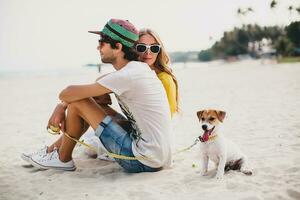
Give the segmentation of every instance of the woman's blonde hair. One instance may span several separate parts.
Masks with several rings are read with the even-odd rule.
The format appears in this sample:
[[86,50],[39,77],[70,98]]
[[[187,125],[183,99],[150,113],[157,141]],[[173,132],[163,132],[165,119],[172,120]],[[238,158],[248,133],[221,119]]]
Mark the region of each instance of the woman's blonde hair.
[[157,33],[150,29],[141,29],[139,33],[139,38],[142,36],[147,34],[152,36],[160,46],[161,48],[156,60],[154,63],[154,67],[158,69],[163,72],[165,72],[171,76],[172,76],[174,82],[176,87],[176,112],[180,111],[179,110],[178,101],[179,97],[178,92],[178,84],[177,80],[175,76],[172,72],[172,70],[169,66],[170,62],[170,58],[167,52],[166,51],[164,46]]

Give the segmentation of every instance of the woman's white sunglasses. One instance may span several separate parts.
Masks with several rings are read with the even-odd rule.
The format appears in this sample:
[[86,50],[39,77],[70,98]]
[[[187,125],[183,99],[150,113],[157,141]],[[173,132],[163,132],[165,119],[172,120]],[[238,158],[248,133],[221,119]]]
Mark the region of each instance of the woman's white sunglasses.
[[151,45],[141,44],[142,43],[136,45],[136,51],[140,53],[143,53],[146,52],[149,48],[151,52],[156,54],[160,52],[160,45],[158,44],[153,44]]

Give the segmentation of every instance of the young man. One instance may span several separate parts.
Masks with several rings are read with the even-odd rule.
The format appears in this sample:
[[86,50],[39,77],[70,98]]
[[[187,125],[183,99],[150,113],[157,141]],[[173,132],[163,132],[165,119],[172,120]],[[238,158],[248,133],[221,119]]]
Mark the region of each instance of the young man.
[[[139,160],[115,159],[127,172],[151,172],[158,171],[171,164],[171,135],[170,122],[171,116],[166,95],[162,85],[154,71],[151,70],[147,64],[135,61],[137,56],[133,49],[134,44],[138,39],[138,31],[129,21],[117,19],[111,19],[104,27],[101,31],[91,31],[89,32],[101,35],[98,48],[103,63],[110,63],[115,67],[116,71],[99,78],[95,83],[84,85],[72,85],[61,91],[59,98],[63,103],[59,104],[54,111],[49,121],[49,125],[59,127],[72,137],[79,139],[81,135],[85,132],[88,126],[91,126],[94,130],[104,148],[109,152],[130,157],[135,157]],[[75,170],[76,168],[72,158],[72,152],[76,143],[65,135],[63,137],[57,148],[50,150],[46,148],[28,155],[22,154],[33,165],[40,168],[49,169]],[[107,108],[100,106],[95,101],[93,97],[107,94],[113,92],[115,95],[123,112],[126,116],[126,120],[118,120],[107,114]]]

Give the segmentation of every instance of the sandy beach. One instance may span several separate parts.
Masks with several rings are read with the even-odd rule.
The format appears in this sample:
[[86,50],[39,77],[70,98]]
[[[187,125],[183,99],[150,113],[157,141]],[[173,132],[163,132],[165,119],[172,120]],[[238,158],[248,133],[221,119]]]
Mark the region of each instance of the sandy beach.
[[237,143],[244,153],[248,156],[253,172],[253,176],[246,176],[240,172],[232,171],[226,174],[222,180],[214,179],[215,171],[210,164],[210,176],[200,176],[200,149],[198,144],[190,150],[174,155],[174,163],[171,169],[166,169],[156,173],[127,174],[116,163],[97,159],[88,158],[83,152],[83,146],[76,147],[73,156],[78,169],[74,172],[69,172],[53,170],[41,171],[25,163],[20,157],[21,152],[31,152],[53,142],[58,137],[47,133],[45,129],[49,117],[58,100],[58,92],[66,86],[72,84],[88,83],[94,80],[100,75],[96,69],[84,68],[79,70],[58,72],[21,73],[0,76],[0,89],[1,93],[0,116],[1,137],[0,146],[0,200],[36,199],[47,200],[84,200],[108,199],[113,200],[150,200],[167,199],[180,200],[184,199],[227,200],[249,200],[300,199],[300,64],[262,64],[258,61],[248,60],[229,64],[220,62],[177,64],[175,70],[180,86],[181,112],[174,120],[174,152],[190,146],[201,133],[201,128],[197,120],[196,111],[207,108],[214,108],[226,111],[227,115],[224,121],[224,135]]

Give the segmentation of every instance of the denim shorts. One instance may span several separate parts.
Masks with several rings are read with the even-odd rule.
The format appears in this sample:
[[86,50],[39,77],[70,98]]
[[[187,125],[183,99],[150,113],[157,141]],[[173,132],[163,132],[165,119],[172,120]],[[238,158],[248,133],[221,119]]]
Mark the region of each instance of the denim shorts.
[[[95,135],[99,137],[101,142],[108,152],[120,155],[131,157],[135,157],[132,151],[132,138],[130,137],[130,133],[126,132],[122,127],[112,120],[111,116],[106,116],[103,120],[99,125],[95,131]],[[119,159],[115,158],[116,162],[127,172],[131,173],[148,172],[155,172],[160,170],[163,168],[154,168],[147,166],[136,160]]]

